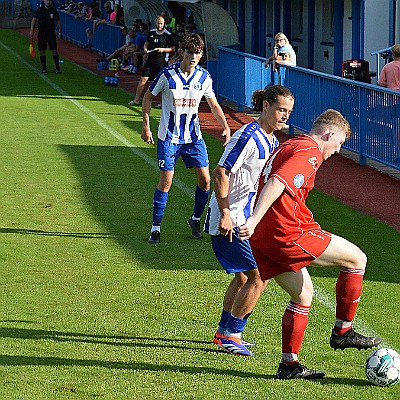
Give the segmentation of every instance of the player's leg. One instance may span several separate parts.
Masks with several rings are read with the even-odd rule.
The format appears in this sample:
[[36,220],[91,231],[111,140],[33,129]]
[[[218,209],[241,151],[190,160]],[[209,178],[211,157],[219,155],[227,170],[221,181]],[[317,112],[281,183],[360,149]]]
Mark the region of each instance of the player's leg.
[[336,235],[332,235],[330,243],[324,252],[312,262],[313,266],[321,267],[332,266],[340,268],[339,276],[336,285],[336,319],[334,329],[332,333],[330,344],[335,349],[339,348],[343,349],[347,347],[366,348],[370,348],[375,346],[380,343],[381,339],[373,337],[366,337],[355,332],[352,328],[352,324],[357,308],[362,291],[363,279],[367,261],[367,257],[356,245],[345,239]]
[[275,277],[276,282],[290,295],[290,301],[282,317],[282,359],[276,375],[276,379],[291,379],[295,378],[308,379],[317,379],[322,378],[325,374],[324,372],[310,369],[300,364],[298,359],[298,355],[300,351],[308,323],[308,316],[311,305],[313,294],[313,285],[309,274],[306,268],[303,268],[297,272],[287,272]]
[[241,272],[237,272],[234,277],[231,281],[226,290],[223,301],[223,307],[221,315],[216,334],[214,338],[214,343],[217,343],[217,339],[218,335],[223,335],[226,331],[228,320],[231,314],[232,308],[234,302],[238,292],[243,287],[247,280],[247,276]]
[[282,362],[289,364],[297,362],[304,336],[305,331],[308,324],[308,315],[311,305],[313,294],[313,285],[309,274],[306,268],[302,268],[299,272],[287,272],[275,277],[276,283],[290,295],[290,301],[284,313],[282,320]]
[[249,241],[241,241],[237,234],[237,227],[231,242],[229,237],[221,235],[214,235],[211,239],[214,253],[221,265],[227,273],[234,273],[235,277],[231,282],[226,291],[223,304],[223,309],[218,328],[213,341],[225,350],[233,354],[238,355],[252,356],[253,355],[247,348],[252,344],[242,341],[241,336],[250,315],[260,295],[266,284],[262,282],[251,250]]
[[160,227],[167,203],[168,199],[168,194],[172,184],[174,173],[176,146],[167,141],[157,140],[157,153],[159,169],[160,170],[159,181],[155,190],[153,198],[153,210],[151,234],[150,236],[149,243],[154,244],[160,243]]
[[195,189],[194,202],[194,207],[193,212],[191,216],[187,221],[187,222],[191,229],[192,233],[192,237],[196,239],[202,239],[203,236],[201,230],[200,223],[201,217],[203,213],[208,202],[209,195],[210,191],[210,179],[209,166],[199,168],[195,168],[195,172],[197,177],[197,184]]
[[202,235],[200,227],[200,219],[208,202],[211,180],[210,176],[208,154],[206,145],[203,139],[201,139],[194,143],[183,146],[182,151],[182,158],[187,168],[194,168],[197,179],[197,184],[195,190],[194,203],[194,207],[192,215],[187,221],[192,231],[192,236],[197,239],[201,239]]
[[[231,312],[226,323],[226,330],[221,340],[221,344],[224,344],[224,339],[235,340],[237,343],[234,354],[245,355],[251,355],[253,354],[246,349],[255,345],[242,339],[242,334],[250,316],[261,294],[266,287],[268,282],[261,279],[258,269],[256,268],[244,272],[240,275],[247,277],[245,281],[241,278],[245,283],[238,291],[231,308]],[[241,353],[236,352],[241,351]]]

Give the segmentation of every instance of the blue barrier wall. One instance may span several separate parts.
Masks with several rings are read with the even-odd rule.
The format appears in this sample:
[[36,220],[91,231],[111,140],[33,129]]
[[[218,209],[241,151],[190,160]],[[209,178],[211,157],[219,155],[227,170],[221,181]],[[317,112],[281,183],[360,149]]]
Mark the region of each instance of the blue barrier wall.
[[[109,24],[100,24],[96,29],[96,31],[92,38],[92,49],[103,54],[110,54],[117,48],[126,42],[120,31],[120,26]],[[80,46],[86,45],[87,43],[86,28],[93,29],[93,21],[86,21],[82,19],[75,19],[74,15],[59,10],[62,29],[63,38],[71,42]]]
[[[309,131],[315,118],[326,109],[332,108],[341,112],[350,123],[353,133],[352,138],[345,142],[343,147],[358,154],[360,163],[365,164],[367,159],[374,160],[394,168],[400,170],[400,92],[338,77],[299,67],[281,67],[279,79],[280,83],[288,87],[294,94],[296,99],[294,110],[290,118],[290,132],[294,128],[307,132]],[[264,59],[230,49],[219,47],[219,53],[217,83],[217,95],[234,101],[240,106],[251,107],[251,95],[254,90],[261,89],[272,83],[278,83],[277,78],[270,70],[263,67]]]
[[244,106],[251,107],[251,95],[255,90],[263,88],[271,83],[273,78],[271,72],[271,68],[264,68],[265,58],[258,57],[247,53],[243,53],[229,48],[219,47],[218,52],[217,79],[217,93],[219,97],[231,100],[238,104],[239,110]]

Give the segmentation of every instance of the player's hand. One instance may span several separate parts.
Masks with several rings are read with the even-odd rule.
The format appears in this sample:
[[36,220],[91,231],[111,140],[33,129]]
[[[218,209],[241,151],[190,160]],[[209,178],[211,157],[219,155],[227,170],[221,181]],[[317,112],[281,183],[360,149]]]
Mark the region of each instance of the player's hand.
[[246,222],[245,224],[239,227],[239,236],[241,240],[246,240],[250,238],[253,235],[255,227],[252,221],[251,216]]
[[225,140],[223,144],[224,148],[229,142],[231,137],[231,132],[229,127],[223,130],[222,136],[223,136]]
[[149,144],[154,144],[154,140],[151,131],[147,129],[148,130],[143,129],[142,132],[141,137],[143,141]]
[[232,242],[233,228],[232,220],[230,216],[230,215],[229,211],[228,213],[221,215],[219,227],[220,234],[224,236],[229,236],[229,242]]

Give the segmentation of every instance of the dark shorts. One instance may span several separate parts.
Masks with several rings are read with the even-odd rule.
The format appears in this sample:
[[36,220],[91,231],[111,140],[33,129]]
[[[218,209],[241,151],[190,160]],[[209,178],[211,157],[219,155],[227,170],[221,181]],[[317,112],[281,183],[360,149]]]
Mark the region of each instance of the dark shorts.
[[163,67],[164,68],[167,64],[165,60],[161,60],[163,61],[148,61],[144,64],[142,74],[143,77],[148,77],[150,81],[151,80],[154,80]]
[[47,45],[50,50],[57,50],[57,46],[56,35],[54,31],[39,31],[38,34],[38,50],[40,51],[44,51],[47,49]]
[[301,269],[307,266],[322,254],[328,246],[331,240],[331,233],[321,230],[306,231],[299,239],[292,243],[272,248],[260,248],[252,247],[253,255],[259,268],[260,275],[263,280],[267,280],[286,272],[297,272]]

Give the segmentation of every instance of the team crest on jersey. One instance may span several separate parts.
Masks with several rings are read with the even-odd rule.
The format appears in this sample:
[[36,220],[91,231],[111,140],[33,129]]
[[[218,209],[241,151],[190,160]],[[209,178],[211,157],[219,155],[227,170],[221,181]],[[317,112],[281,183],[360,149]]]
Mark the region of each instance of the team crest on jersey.
[[183,84],[183,90],[189,90],[190,89],[190,85],[188,84]]
[[202,87],[201,83],[198,82],[194,84],[193,87],[195,90],[201,90],[202,88]]
[[303,185],[304,181],[304,176],[301,174],[297,174],[294,178],[293,182],[295,187],[298,188],[299,188]]
[[318,162],[317,157],[310,157],[312,158],[308,158],[310,159],[308,160],[314,169],[317,169],[318,165]]

